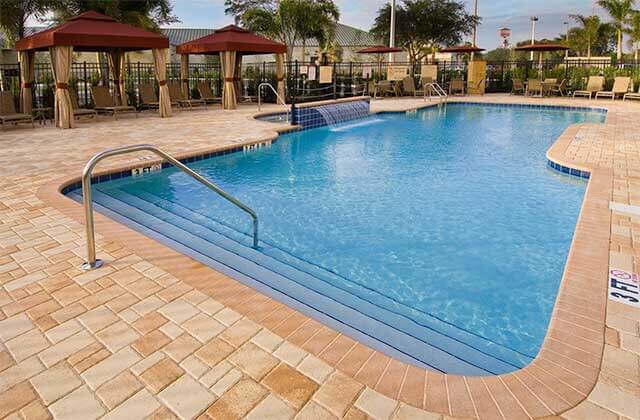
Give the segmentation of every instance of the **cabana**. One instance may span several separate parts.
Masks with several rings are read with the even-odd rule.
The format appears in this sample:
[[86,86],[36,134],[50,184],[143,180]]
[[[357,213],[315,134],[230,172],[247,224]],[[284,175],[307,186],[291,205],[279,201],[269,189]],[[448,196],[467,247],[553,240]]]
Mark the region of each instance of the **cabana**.
[[160,101],[159,112],[162,117],[171,116],[171,110],[168,89],[166,85],[166,57],[169,46],[169,40],[162,35],[117,22],[113,18],[90,10],[73,18],[60,25],[24,38],[16,43],[15,48],[18,52],[21,65],[21,93],[22,109],[24,113],[31,113],[32,95],[31,90],[35,76],[34,67],[35,52],[49,50],[51,57],[51,64],[55,80],[55,125],[60,128],[73,128],[74,121],[71,101],[68,90],[68,85],[72,62],[73,51],[92,52],[107,52],[112,80],[114,84],[114,94],[117,105],[126,104],[124,96],[124,54],[129,51],[152,50],[154,59],[156,76],[160,89]]
[[287,50],[285,45],[252,33],[235,25],[228,25],[207,36],[176,46],[176,53],[181,54],[181,77],[184,91],[188,96],[189,54],[205,54],[210,55],[219,54],[224,83],[222,103],[224,109],[235,109],[237,105],[237,98],[240,88],[242,56],[249,55],[267,54],[272,53],[276,55],[277,90],[281,100],[285,101],[284,66],[284,57]]

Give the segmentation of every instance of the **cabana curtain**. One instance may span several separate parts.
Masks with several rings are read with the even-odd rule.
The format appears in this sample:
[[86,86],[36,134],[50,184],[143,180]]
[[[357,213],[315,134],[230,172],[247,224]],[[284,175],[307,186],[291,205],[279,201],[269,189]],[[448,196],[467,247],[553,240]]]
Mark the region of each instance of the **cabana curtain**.
[[32,89],[35,77],[35,51],[19,51],[18,56],[20,64],[21,90],[21,112],[27,114],[32,114]]
[[220,53],[220,63],[221,61],[224,80],[223,97],[222,99],[223,109],[236,109],[236,91],[235,83],[236,55],[236,51],[226,51]]
[[236,52],[235,63],[235,78],[234,76],[235,81],[234,86],[235,86],[236,100],[242,97],[242,55],[240,52]]
[[278,53],[276,56],[276,68],[277,86],[277,90],[279,95],[282,99],[283,103],[285,100],[285,83],[284,78],[285,74],[284,59],[284,54]]
[[181,82],[182,90],[184,97],[188,99],[190,97],[189,86],[189,58],[188,54],[181,54],[181,64],[180,68],[181,74]]
[[69,46],[54,46],[49,49],[51,58],[52,69],[56,83],[55,96],[55,122],[57,127],[65,129],[74,127],[74,122],[70,96],[68,89],[68,85],[72,60],[73,47]]
[[166,62],[165,57],[167,53],[167,49],[153,49],[152,51],[153,55],[156,75],[159,87],[159,113],[161,117],[167,117],[171,116],[171,103],[166,78]]
[[127,101],[124,80],[124,52],[119,49],[109,51],[108,60],[113,83],[114,85],[114,94],[116,105],[127,105]]

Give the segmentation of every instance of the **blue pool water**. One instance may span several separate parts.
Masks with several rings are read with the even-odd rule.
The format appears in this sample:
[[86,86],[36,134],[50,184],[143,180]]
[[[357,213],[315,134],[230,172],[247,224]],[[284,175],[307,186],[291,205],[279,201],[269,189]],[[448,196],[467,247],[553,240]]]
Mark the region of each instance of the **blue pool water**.
[[94,185],[98,209],[315,317],[373,346],[413,364],[450,373],[483,375],[509,372],[524,366],[536,356],[545,335],[587,183],[548,168],[544,152],[571,123],[604,121],[604,113],[566,110],[451,104],[444,108],[434,108],[407,114],[377,114],[366,119],[284,135],[269,147],[211,158],[189,165],[253,208],[260,217],[261,249],[251,250],[251,224],[247,216],[175,169]]

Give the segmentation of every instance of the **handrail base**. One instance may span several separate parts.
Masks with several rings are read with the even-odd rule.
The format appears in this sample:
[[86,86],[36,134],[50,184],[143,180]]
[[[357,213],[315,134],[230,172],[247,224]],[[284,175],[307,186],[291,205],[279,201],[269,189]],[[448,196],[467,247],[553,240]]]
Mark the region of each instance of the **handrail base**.
[[92,265],[90,262],[86,262],[82,264],[81,269],[84,271],[89,271],[101,268],[104,264],[104,263],[101,259],[97,259]]

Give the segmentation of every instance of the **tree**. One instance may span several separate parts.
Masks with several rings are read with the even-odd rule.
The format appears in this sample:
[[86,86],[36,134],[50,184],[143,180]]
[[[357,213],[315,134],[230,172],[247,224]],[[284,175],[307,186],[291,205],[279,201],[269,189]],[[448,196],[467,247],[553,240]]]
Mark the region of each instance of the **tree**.
[[55,3],[53,8],[55,12],[56,20],[61,21],[77,15],[84,12],[91,10],[108,15],[120,22],[152,31],[159,32],[161,25],[178,22],[180,20],[173,14],[173,10],[169,0],[60,0]]
[[[304,46],[308,38],[316,38],[321,47],[332,40],[339,13],[337,6],[330,0],[281,0],[273,7],[256,7],[248,6],[242,9],[237,3],[234,10],[238,10],[242,13],[239,18],[241,23],[248,29],[279,40],[286,45],[289,57],[292,56],[294,46],[301,42]],[[227,11],[231,7],[227,1]],[[249,0],[252,4],[256,2]]]
[[640,33],[640,11],[634,11],[630,19],[630,27],[626,31],[629,38],[629,42],[634,52],[634,60],[637,61],[639,57]]
[[597,15],[588,16],[580,15],[570,15],[570,17],[576,21],[580,26],[580,27],[573,31],[574,39],[587,46],[587,57],[591,59],[592,51],[592,45],[595,43],[599,33],[601,24],[600,19]]
[[0,28],[5,36],[5,47],[9,48],[18,40],[25,36],[25,26],[27,19],[31,17],[40,18],[44,16],[49,9],[51,1],[41,0],[0,0]]
[[617,40],[617,59],[621,60],[623,56],[623,32],[625,31],[625,27],[633,11],[633,7],[635,3],[635,0],[598,0],[598,5],[604,9],[609,14],[613,21],[612,24],[616,30]]
[[[454,0],[404,0],[396,9],[396,44],[407,49],[411,62],[416,62],[421,60],[437,47],[461,43],[463,35],[471,35],[476,18],[465,11],[464,3]],[[389,3],[379,10],[371,31],[373,35],[380,39],[389,39],[391,7]]]

